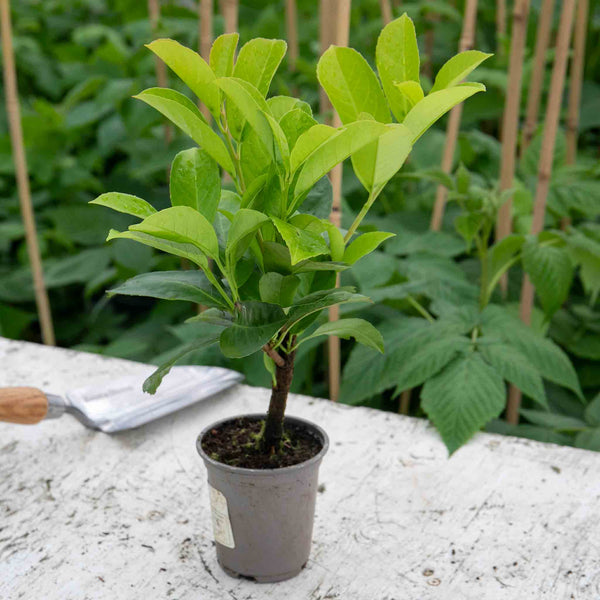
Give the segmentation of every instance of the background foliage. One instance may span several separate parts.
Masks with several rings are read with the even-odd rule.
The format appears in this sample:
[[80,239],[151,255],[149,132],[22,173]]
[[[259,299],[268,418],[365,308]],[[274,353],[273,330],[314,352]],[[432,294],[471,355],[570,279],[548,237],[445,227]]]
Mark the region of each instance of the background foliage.
[[[527,393],[519,427],[492,420],[491,430],[600,450],[600,311],[597,300],[600,289],[600,166],[597,159],[600,136],[600,13],[597,2],[591,2],[577,165],[565,166],[564,136],[559,137],[549,198],[547,230],[538,240],[524,239],[507,255],[512,262],[507,300],[492,288],[483,314],[469,308],[481,303],[482,249],[487,251],[486,231],[502,199],[496,192],[501,148],[498,133],[507,81],[508,39],[502,40],[505,50],[476,71],[490,91],[470,99],[465,106],[455,173],[448,178],[438,171],[445,137],[443,120],[417,143],[408,164],[388,186],[365,224],[398,234],[383,249],[357,263],[352,273],[342,275],[342,285],[353,285],[377,302],[368,308],[342,307],[342,315],[366,318],[383,330],[387,354],[382,358],[345,341],[342,401],[397,411],[400,391],[414,387],[411,414],[432,416],[444,408],[432,406],[433,399],[469,389],[489,397],[491,405],[473,417],[479,427],[497,412],[506,381],[515,381]],[[152,39],[145,3],[131,0],[24,0],[13,4],[14,39],[30,176],[46,276],[59,345],[147,362],[158,362],[195,337],[194,325],[175,325],[191,315],[189,304],[121,296],[107,297],[104,291],[141,272],[178,268],[179,261],[124,239],[104,244],[107,229],[125,229],[133,220],[86,203],[101,193],[116,189],[144,197],[158,209],[168,207],[167,168],[176,153],[192,144],[181,134],[165,145],[162,117],[130,96],[156,83],[153,56],[142,46]],[[39,341],[33,294],[18,204],[5,112],[0,114],[0,336]],[[319,112],[315,67],[319,49],[316,1],[298,1],[301,60],[295,73],[282,66],[271,87],[272,94],[297,94]],[[415,21],[422,53],[426,29],[434,29],[433,73],[457,50],[462,22],[462,6],[435,2],[406,2],[401,6]],[[241,2],[240,15],[241,43],[257,36],[285,38],[282,2]],[[538,134],[519,162],[514,194],[517,234],[528,234],[541,140]],[[318,338],[300,347],[294,390],[326,397],[325,345]],[[163,2],[159,34],[197,48],[198,21],[195,2]],[[351,44],[372,62],[382,19],[377,2],[353,2]],[[525,331],[515,319],[523,267],[529,272],[539,291],[533,326]],[[475,48],[495,53],[495,1],[480,1]],[[350,168],[344,169],[344,226],[348,226],[366,196]],[[442,233],[429,233],[429,219],[438,182],[451,189]],[[260,355],[226,364],[245,372],[250,384],[269,385]],[[532,2],[524,82],[529,82],[539,2]],[[509,330],[513,333],[492,359],[484,341]],[[194,355],[192,363],[225,364],[217,350],[208,350]],[[573,228],[565,233],[556,233],[562,216],[573,217]],[[488,265],[498,267],[505,256],[497,250]],[[467,343],[478,350],[473,356],[462,351]],[[171,76],[169,86],[188,92]],[[222,21],[216,15],[215,34],[222,32]]]

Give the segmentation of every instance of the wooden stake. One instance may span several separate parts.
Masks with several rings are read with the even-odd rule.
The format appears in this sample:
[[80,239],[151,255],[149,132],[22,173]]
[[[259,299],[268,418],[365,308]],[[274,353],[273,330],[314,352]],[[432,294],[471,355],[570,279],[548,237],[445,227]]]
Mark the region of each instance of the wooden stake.
[[523,136],[521,146],[521,156],[531,141],[536,130],[543,87],[544,77],[546,69],[546,56],[550,40],[553,18],[554,4],[554,0],[543,0],[541,11],[540,18],[537,24],[537,31],[533,70],[529,87],[527,102],[526,116],[523,131]]
[[[544,126],[544,130],[538,172],[538,179],[534,204],[531,234],[536,235],[543,230],[547,196],[551,177],[554,151],[560,115],[562,100],[576,0],[564,0],[556,45],[556,49]],[[534,297],[534,289],[528,277],[524,275],[521,293],[520,316],[524,323],[530,326]],[[521,398],[521,391],[511,385],[507,407],[506,416],[508,423],[518,424]]]
[[298,33],[296,0],[286,0],[286,15],[286,31],[288,47],[288,67],[291,72],[296,71],[296,64],[299,56]]
[[[462,112],[462,103],[451,109],[447,126],[446,140],[441,167],[444,172],[450,173],[452,167],[456,145],[458,137]],[[477,13],[477,0],[466,0],[462,34],[459,44],[459,52],[467,51],[473,48],[475,36],[475,29]],[[444,186],[439,185],[436,191],[436,197],[431,219],[430,228],[435,231],[439,231],[442,222],[447,196],[447,190]]]
[[[511,188],[513,184],[517,146],[517,139],[522,82],[522,72],[529,8],[529,0],[516,0],[514,8],[508,77],[509,81],[505,103],[501,130],[502,150],[500,173],[500,189],[505,190]],[[508,199],[499,209],[496,227],[496,240],[500,240],[511,233],[512,226],[511,221],[512,199]],[[507,280],[506,275],[501,281],[502,290],[506,290]]]
[[239,4],[238,0],[220,0],[220,6],[222,17],[223,15],[225,33],[233,33],[238,31],[238,24]]
[[573,57],[571,66],[569,95],[566,125],[566,139],[567,143],[566,160],[567,164],[575,164],[576,160],[579,119],[582,86],[583,80],[587,24],[589,8],[589,0],[578,0],[577,16],[574,29],[573,40]]
[[9,0],[0,0],[0,28],[2,40],[4,86],[5,86],[5,99],[8,118],[13,156],[22,217],[25,229],[26,243],[33,280],[35,298],[41,329],[41,336],[44,343],[48,345],[55,345],[55,338],[50,306],[46,288],[44,282],[42,263],[39,248],[34,214],[32,206],[28,174],[21,122],[15,63],[13,50]]
[[398,413],[406,415],[409,413],[411,394],[411,389],[407,389],[402,392],[400,398],[399,404],[399,408]]
[[392,21],[393,17],[391,2],[390,0],[380,0],[381,11],[383,24],[384,26],[388,24]]
[[[160,15],[160,0],[148,0],[148,10],[151,27],[154,37],[156,37]],[[164,62],[157,56],[154,57],[156,75],[158,87],[166,88],[168,86],[166,66]],[[172,131],[169,124],[165,123],[164,128],[164,132],[166,144],[169,145],[172,139]]]
[[[319,0],[319,39],[320,53],[323,54],[335,40],[335,29],[337,21],[337,0]],[[331,104],[324,89],[319,86],[319,101],[320,113],[324,116],[331,108]]]
[[496,0],[496,36],[497,54],[501,57],[504,53],[504,47],[503,42],[506,35],[506,15],[507,9],[506,4],[506,0]]
[[[210,56],[210,52],[213,41],[213,0],[200,0],[199,2],[198,45],[199,53],[208,64]],[[207,107],[199,101],[198,104],[207,121],[211,121],[211,114]]]
[[[339,397],[341,371],[340,340],[336,337],[329,337],[329,392],[331,400],[337,401]],[[351,0],[335,0],[335,23],[334,43],[339,46],[347,46],[349,41],[350,18]],[[333,191],[333,204],[330,219],[337,227],[341,227],[341,209],[342,179],[343,173],[341,164],[335,167],[330,174]],[[334,306],[329,309],[329,321],[336,321],[339,317],[339,306]],[[333,127],[338,127],[342,124],[338,115],[334,111],[333,122]],[[339,274],[336,279],[336,286],[339,285]]]

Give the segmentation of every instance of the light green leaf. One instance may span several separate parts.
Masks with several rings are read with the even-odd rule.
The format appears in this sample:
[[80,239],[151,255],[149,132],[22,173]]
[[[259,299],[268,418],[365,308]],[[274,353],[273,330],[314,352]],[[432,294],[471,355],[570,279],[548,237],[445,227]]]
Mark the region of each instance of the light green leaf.
[[145,273],[134,277],[126,281],[119,286],[108,290],[109,295],[120,294],[118,295],[140,296],[171,300],[180,300],[198,303],[206,306],[226,309],[227,305],[202,272],[197,270],[186,270],[184,271],[164,271]]
[[375,350],[381,353],[384,351],[384,344],[382,336],[376,328],[370,323],[362,319],[354,318],[348,318],[340,320],[328,322],[320,326],[310,335],[302,339],[300,343],[302,343],[320,336],[336,336],[345,339],[353,338],[359,343]]
[[229,231],[226,250],[229,263],[233,264],[242,256],[254,238],[256,233],[264,223],[269,222],[269,217],[263,213],[250,209],[243,208],[237,211],[234,215]]
[[393,84],[399,90],[406,102],[407,106],[407,111],[411,109],[424,98],[424,92],[419,82],[411,80],[401,82]]
[[329,249],[323,237],[319,234],[309,230],[300,229],[273,216],[272,220],[283,239],[290,252],[291,262],[292,266],[303,260],[329,253]]
[[303,162],[318,148],[326,141],[334,136],[339,135],[340,131],[330,126],[318,124],[312,127],[300,135],[294,147],[292,148],[290,158],[290,169],[293,174]]
[[409,80],[419,82],[420,60],[414,24],[409,17],[406,14],[388,24],[382,31],[377,42],[376,53],[376,64],[391,110],[398,121],[401,123],[410,109],[409,103],[401,91],[394,85]]
[[255,38],[246,43],[241,49],[233,73],[234,77],[242,79],[253,85],[265,97],[269,89],[272,79],[286,52],[287,46],[286,42],[282,40],[259,38]]
[[211,47],[209,59],[209,64],[216,77],[228,77],[232,75],[236,48],[238,43],[239,37],[239,33],[227,33],[217,37]]
[[380,122],[389,123],[391,119],[386,100],[376,75],[362,55],[352,48],[344,47],[330,46],[321,57],[317,65],[317,75],[319,82],[325,91],[341,119],[342,123],[347,124],[358,120],[360,113],[367,113]]
[[158,212],[148,202],[138,197],[133,195],[115,192],[109,192],[101,195],[88,203],[107,207],[119,212],[135,216],[143,219],[152,214]]
[[219,91],[215,84],[216,77],[213,71],[197,52],[183,46],[174,40],[168,39],[157,39],[146,46],[172,69],[175,73],[209,109],[215,118],[219,118],[220,108]]
[[150,88],[134,96],[159,111],[189,136],[202,148],[224,169],[232,175],[235,175],[235,168],[223,140],[207,125],[197,107],[184,95],[174,91],[160,88]]
[[435,81],[430,93],[436,92],[440,90],[452,87],[464,80],[473,70],[492,55],[475,50],[469,50],[460,53],[449,59],[441,68],[436,76]]
[[219,261],[219,250],[217,237],[214,228],[204,216],[195,210],[187,206],[177,206],[165,209],[147,217],[141,223],[130,226],[130,231],[136,231],[179,243],[191,244],[195,246],[208,256]]
[[300,108],[295,108],[284,115],[279,122],[287,140],[289,148],[293,149],[299,137],[313,126],[317,124],[313,117],[304,110]]
[[546,314],[550,316],[559,309],[568,297],[574,273],[574,268],[568,253],[565,249],[554,246],[541,246],[536,239],[529,239],[524,243],[522,257],[523,267],[529,276],[535,288],[541,304]]
[[205,216],[208,221],[213,223],[220,197],[221,187],[221,179],[218,165],[207,152],[199,148],[192,148],[178,153],[173,162],[170,175],[170,190],[171,202],[173,206],[190,206]]
[[217,84],[223,91],[229,100],[256,134],[268,156],[273,158],[273,135],[264,111],[255,97],[242,80],[230,77],[217,79]]
[[349,264],[353,264],[363,257],[371,253],[385,240],[395,236],[393,233],[379,232],[367,232],[354,239],[346,249],[343,256],[342,261]]
[[583,397],[576,372],[566,354],[552,341],[539,335],[517,318],[511,315],[501,307],[490,304],[482,313],[481,325],[484,334],[502,339],[505,343],[516,348],[525,356],[530,364],[546,379],[572,390],[581,398]]
[[523,354],[514,347],[500,343],[493,344],[481,344],[480,351],[485,359],[503,378],[516,386],[525,394],[543,406],[547,407],[547,400],[541,376],[538,371]]
[[506,396],[505,386],[502,378],[493,368],[486,364],[478,353],[473,352],[456,358],[437,375],[425,383],[421,393],[422,407],[438,430],[450,453],[454,452],[485,424],[500,414],[504,408]]
[[119,232],[111,229],[107,237],[107,241],[114,239],[129,239],[162,251],[188,260],[204,269],[208,269],[208,262],[204,253],[191,243],[181,243],[164,239],[163,238],[135,231],[129,231]]
[[165,362],[158,367],[156,371],[149,376],[144,382],[143,387],[143,391],[147,393],[154,394],[162,382],[163,378],[167,375],[176,362],[188,354],[194,351],[209,347],[218,341],[218,336],[212,335],[207,335],[183,346],[178,352],[173,355]]
[[375,141],[356,152],[352,157],[352,163],[357,176],[365,188],[373,195],[378,195],[386,184],[399,170],[408,156],[412,148],[412,132],[401,124],[393,124],[388,126],[388,130]]
[[298,108],[310,116],[312,116],[312,111],[309,104],[297,98],[282,95],[278,96],[274,96],[267,99],[267,104],[272,116],[279,122],[285,114]]
[[[300,199],[315,183],[335,166],[351,155],[375,140],[388,131],[388,127],[375,121],[357,121],[347,126],[337,135],[332,136],[315,149],[306,160],[299,174],[294,191],[294,201]],[[315,128],[311,128],[305,135],[309,134]],[[293,209],[297,209],[297,204],[293,204]]]
[[296,291],[300,283],[300,279],[294,275],[282,275],[276,272],[268,272],[263,275],[259,282],[259,288],[261,300],[268,303],[275,304],[284,307],[290,306],[293,302]]
[[235,313],[233,325],[222,332],[220,338],[221,351],[229,358],[241,358],[249,355],[261,349],[263,345],[269,342],[286,321],[285,315],[281,307],[271,304],[256,302],[243,302]]
[[456,105],[462,102],[474,94],[485,90],[485,85],[477,83],[466,83],[431,93],[409,111],[404,120],[403,124],[410,129],[413,135],[413,143],[439,119]]

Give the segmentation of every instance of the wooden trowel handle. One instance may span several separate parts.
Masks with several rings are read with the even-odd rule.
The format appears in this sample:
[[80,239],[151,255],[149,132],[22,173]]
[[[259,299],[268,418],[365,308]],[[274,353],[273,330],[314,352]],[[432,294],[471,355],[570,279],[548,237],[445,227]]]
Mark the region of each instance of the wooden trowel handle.
[[0,388],[0,421],[24,424],[34,424],[39,422],[47,415],[48,409],[48,400],[45,394],[41,390],[31,387],[10,387],[6,388]]

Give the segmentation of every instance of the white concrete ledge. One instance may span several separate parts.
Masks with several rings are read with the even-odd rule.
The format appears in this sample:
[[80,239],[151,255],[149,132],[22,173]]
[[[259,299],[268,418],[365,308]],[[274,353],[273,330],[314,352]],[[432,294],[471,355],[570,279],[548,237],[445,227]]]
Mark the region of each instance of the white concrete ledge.
[[[131,600],[135,599],[260,600],[457,600],[600,599],[600,454],[513,438],[481,434],[449,459],[439,437],[424,421],[363,408],[350,408],[300,396],[290,397],[289,413],[309,418],[327,428],[332,448],[323,462],[311,560],[299,578],[279,584],[261,585],[229,578],[217,566],[213,548],[204,469],[193,444],[203,426],[225,415],[266,410],[268,391],[240,385],[222,395],[136,430],[111,436],[84,428],[69,416],[32,426],[0,424],[0,598],[8,600]],[[33,385],[55,393],[137,371],[140,364],[83,353],[0,339],[0,386]]]

